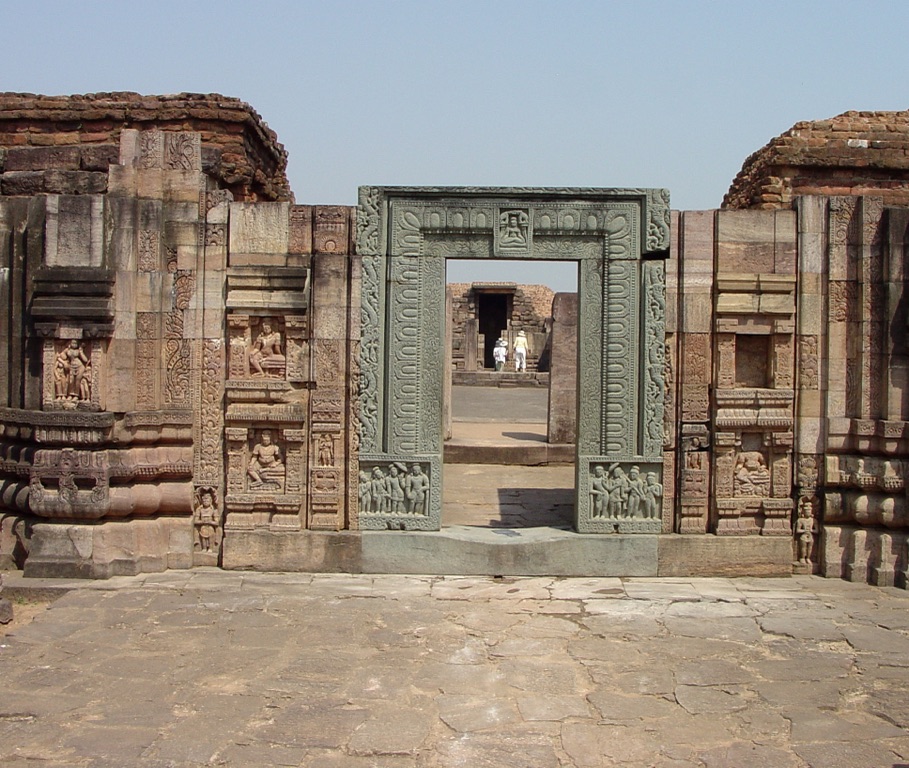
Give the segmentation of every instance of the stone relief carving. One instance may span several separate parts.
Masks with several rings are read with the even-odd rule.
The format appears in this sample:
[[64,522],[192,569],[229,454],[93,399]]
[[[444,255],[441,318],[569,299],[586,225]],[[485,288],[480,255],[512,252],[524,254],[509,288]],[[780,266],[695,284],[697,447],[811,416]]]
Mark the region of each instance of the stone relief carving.
[[199,134],[166,131],[164,135],[164,147],[163,164],[165,169],[170,170],[189,171],[200,170],[199,152],[200,146],[200,139]]
[[818,337],[814,335],[804,335],[799,337],[799,388],[814,390],[818,389],[819,375],[818,350]]
[[80,402],[92,402],[92,371],[91,362],[85,353],[83,344],[74,338],[65,342],[63,346],[56,355],[54,366],[54,379],[55,399],[60,402],[69,402],[74,404]]
[[138,168],[143,169],[161,168],[162,163],[163,143],[160,131],[155,130],[151,131],[141,131],[139,134],[139,149]]
[[531,237],[530,224],[530,216],[527,209],[511,209],[502,212],[499,216],[498,227],[496,231],[498,252],[502,253],[515,252],[524,252],[529,250]]
[[663,440],[664,372],[666,367],[664,322],[665,312],[665,268],[663,262],[655,261],[644,264],[645,338],[646,370],[643,404],[644,408],[644,439],[643,454],[649,456],[658,456],[661,451]]
[[271,319],[265,318],[262,322],[260,331],[254,341],[250,342],[248,357],[252,376],[283,378],[286,366],[286,358],[283,351],[282,337]]
[[235,199],[233,195],[228,189],[217,189],[206,192],[205,207],[205,212],[206,214],[214,208],[219,205],[230,203]]
[[222,406],[223,393],[224,361],[223,344],[220,339],[204,339],[202,346],[202,364],[199,377],[200,395],[200,414],[195,441],[198,448],[195,459],[194,479],[198,482],[218,487],[222,480],[223,465],[222,450],[223,411]]
[[427,515],[431,485],[430,478],[423,464],[413,461],[409,468],[401,461],[381,465],[375,465],[370,468],[360,468],[358,485],[359,511],[361,515]]
[[196,489],[194,512],[195,544],[196,550],[205,553],[216,553],[220,547],[220,529],[221,513],[217,503],[217,490],[209,486],[204,486]]
[[285,480],[285,468],[281,449],[279,445],[273,441],[271,430],[266,429],[261,432],[258,442],[252,447],[247,465],[248,490],[252,492],[265,492],[278,493],[283,492]]
[[810,564],[812,557],[814,540],[819,531],[819,525],[813,511],[813,503],[811,497],[803,496],[799,501],[797,517],[794,532],[796,543],[796,558],[798,562],[804,565]]
[[614,463],[607,469],[601,464],[594,465],[590,480],[591,516],[596,518],[631,519],[639,518],[648,519],[656,519],[660,517],[662,504],[663,488],[658,481],[656,472],[647,472],[643,477],[640,468],[633,464],[627,472],[618,463]]
[[160,240],[160,233],[155,230],[140,230],[138,234],[138,270],[141,272],[156,272],[159,268]]
[[332,435],[323,432],[318,439],[318,465],[324,467],[331,467],[335,465],[334,442]]
[[752,498],[768,498],[770,494],[770,486],[771,476],[764,457],[760,451],[740,451],[736,458],[733,479],[733,496],[737,498],[743,497]]

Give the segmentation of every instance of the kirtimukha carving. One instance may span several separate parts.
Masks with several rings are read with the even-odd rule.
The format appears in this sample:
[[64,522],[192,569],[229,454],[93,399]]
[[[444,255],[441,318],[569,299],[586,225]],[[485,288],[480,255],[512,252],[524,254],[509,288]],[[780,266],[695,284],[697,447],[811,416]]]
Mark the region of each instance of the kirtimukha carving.
[[216,502],[216,492],[214,488],[208,487],[201,487],[197,493],[197,500],[194,512],[194,523],[196,531],[196,546],[199,551],[208,553],[217,552],[220,545],[220,511]]
[[757,498],[766,498],[770,496],[770,483],[771,477],[763,456],[759,451],[743,451],[737,456],[734,472],[734,497]]
[[285,467],[283,461],[281,449],[272,439],[272,434],[270,430],[263,430],[259,442],[253,447],[247,469],[247,474],[249,479],[248,486],[249,491],[275,492],[283,490],[285,477]]
[[91,389],[92,383],[90,362],[84,351],[82,344],[77,339],[72,339],[56,356],[54,372],[55,392],[55,398],[59,401],[77,401],[86,402],[91,401]]
[[260,332],[250,346],[249,359],[251,371],[253,376],[283,377],[286,363],[286,359],[283,352],[281,334],[275,329],[270,321],[264,320]]

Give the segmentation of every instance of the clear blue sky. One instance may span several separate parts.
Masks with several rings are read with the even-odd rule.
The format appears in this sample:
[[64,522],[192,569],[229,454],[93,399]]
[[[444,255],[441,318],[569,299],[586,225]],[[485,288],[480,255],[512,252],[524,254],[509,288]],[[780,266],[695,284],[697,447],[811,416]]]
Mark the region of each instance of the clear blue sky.
[[[275,130],[290,154],[289,177],[298,203],[354,204],[361,184],[427,185],[646,186],[670,188],[674,209],[715,208],[747,156],[799,120],[826,118],[850,109],[909,109],[909,2],[762,2],[521,0],[290,2],[56,2],[0,0],[0,90],[63,94],[127,89],[144,93],[217,92],[247,100]],[[514,268],[500,265],[507,274],[455,274],[453,279],[514,279]],[[547,282],[522,273],[521,282]]]

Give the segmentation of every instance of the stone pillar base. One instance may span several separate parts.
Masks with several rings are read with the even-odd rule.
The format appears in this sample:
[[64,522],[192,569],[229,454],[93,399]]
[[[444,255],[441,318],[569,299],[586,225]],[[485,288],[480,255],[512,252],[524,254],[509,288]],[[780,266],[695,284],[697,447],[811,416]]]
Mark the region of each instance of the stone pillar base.
[[190,568],[193,563],[193,545],[192,524],[190,519],[163,518],[147,520],[117,521],[98,524],[61,524],[41,523],[34,526],[29,555],[23,570],[24,577],[45,578],[84,578],[105,579],[114,576]]

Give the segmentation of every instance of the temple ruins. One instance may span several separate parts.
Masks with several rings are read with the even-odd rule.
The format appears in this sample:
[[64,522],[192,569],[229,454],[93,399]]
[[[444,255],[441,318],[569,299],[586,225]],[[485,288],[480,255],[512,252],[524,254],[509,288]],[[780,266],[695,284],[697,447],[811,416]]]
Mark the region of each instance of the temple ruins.
[[[358,206],[296,205],[285,174],[287,153],[258,114],[244,102],[217,95],[142,96],[128,92],[61,97],[0,93],[0,484],[0,568],[22,568],[26,576],[100,577],[203,566],[258,570],[650,576],[819,573],[834,578],[906,587],[909,568],[909,388],[907,264],[909,112],[852,112],[827,120],[798,124],[747,159],[719,210],[672,212],[666,189],[360,187]],[[491,368],[493,335],[504,333],[511,347],[520,331],[528,339],[527,374],[550,388],[550,442],[573,445],[574,505],[571,530],[527,530],[508,537],[446,528],[441,517],[451,378]],[[445,284],[448,259],[571,261],[578,270],[578,294],[551,294],[517,283]]]

